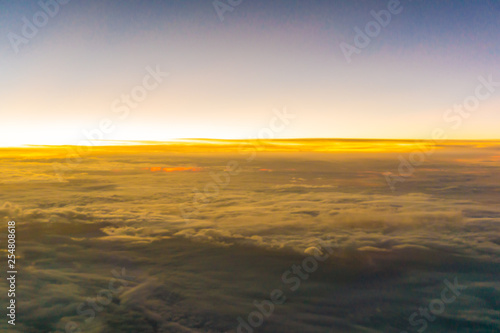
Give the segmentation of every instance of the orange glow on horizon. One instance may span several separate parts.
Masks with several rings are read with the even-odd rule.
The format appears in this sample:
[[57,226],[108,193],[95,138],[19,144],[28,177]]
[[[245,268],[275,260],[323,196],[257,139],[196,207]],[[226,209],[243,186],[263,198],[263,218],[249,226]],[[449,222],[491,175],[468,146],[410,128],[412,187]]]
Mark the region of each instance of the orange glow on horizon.
[[151,167],[149,168],[147,167],[142,169],[147,170],[148,170],[152,172],[161,172],[161,171],[169,173],[170,172],[186,172],[184,171],[197,172],[202,171],[202,168],[198,167]]
[[[439,142],[429,141],[401,140],[334,139],[290,139],[268,140],[226,140],[204,139],[183,140],[164,142],[145,141],[121,142],[117,145],[97,146],[36,146],[0,148],[0,155],[4,158],[12,157],[19,158],[31,158],[35,157],[50,159],[59,158],[73,162],[88,156],[96,157],[115,153],[122,154],[192,154],[235,153],[247,156],[258,153],[343,153],[347,154],[354,153],[402,153],[436,151],[445,149],[452,150],[462,145],[479,150],[491,147],[500,146],[500,141],[443,141]],[[181,167],[164,167],[156,166],[147,168],[154,172],[160,172],[201,171],[201,168],[191,166]],[[492,161],[498,161],[500,158],[497,152],[490,156]]]

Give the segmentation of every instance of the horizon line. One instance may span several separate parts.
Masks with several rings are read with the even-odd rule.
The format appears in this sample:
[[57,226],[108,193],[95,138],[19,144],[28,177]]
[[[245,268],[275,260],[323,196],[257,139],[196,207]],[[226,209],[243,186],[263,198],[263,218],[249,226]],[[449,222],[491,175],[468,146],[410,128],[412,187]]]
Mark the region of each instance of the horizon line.
[[433,139],[415,139],[375,138],[331,138],[321,137],[313,138],[309,137],[307,138],[285,138],[261,139],[257,138],[237,139],[209,138],[180,138],[164,140],[160,141],[156,140],[86,140],[87,144],[39,144],[5,145],[0,144],[0,149],[31,148],[46,148],[69,147],[96,147],[103,148],[107,147],[160,146],[178,145],[178,144],[199,142],[202,145],[210,145],[210,143],[245,143],[260,142],[264,143],[279,142],[303,142],[326,141],[361,142],[392,142],[396,143],[421,142],[429,143],[434,142],[435,144],[444,143],[500,143],[500,139],[441,139],[437,140]]

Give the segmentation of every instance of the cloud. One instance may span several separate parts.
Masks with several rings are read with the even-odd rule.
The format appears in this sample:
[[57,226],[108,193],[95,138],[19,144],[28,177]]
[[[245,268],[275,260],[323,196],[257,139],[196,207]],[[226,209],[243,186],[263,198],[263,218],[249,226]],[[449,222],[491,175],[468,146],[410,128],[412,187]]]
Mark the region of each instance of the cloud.
[[[267,299],[273,289],[280,288],[287,292],[287,300],[266,322],[261,332],[391,332],[405,329],[408,322],[400,321],[441,293],[443,279],[457,277],[469,286],[461,303],[451,306],[433,328],[448,331],[459,324],[465,327],[498,328],[496,271],[500,268],[500,212],[496,200],[500,178],[498,162],[456,162],[453,151],[439,154],[392,194],[381,174],[398,161],[391,156],[319,154],[260,155],[206,203],[197,205],[193,201],[196,191],[203,191],[206,184],[215,180],[209,174],[224,170],[228,161],[242,159],[239,155],[216,153],[209,155],[180,153],[167,155],[161,150],[121,148],[116,151],[99,150],[68,171],[65,182],[34,182],[33,174],[51,175],[53,159],[32,157],[29,161],[12,157],[1,167],[4,175],[14,175],[15,182],[5,184],[4,202],[0,206],[0,219],[17,221],[19,258],[24,273],[18,276],[23,289],[18,298],[23,311],[19,318],[21,331],[63,332],[65,323],[70,320],[83,325],[85,317],[77,313],[77,305],[107,288],[113,269],[124,267],[138,278],[121,291],[84,331],[97,332],[133,331],[156,332],[234,332],[238,318],[255,310],[254,301]],[[319,239],[334,245],[335,253],[292,294],[282,280],[282,273],[316,251]],[[149,172],[152,165],[177,169],[197,165],[197,172]],[[180,216],[179,207],[184,204],[197,208],[189,221]],[[492,147],[470,154],[489,155]],[[270,174],[259,169],[274,170]]]

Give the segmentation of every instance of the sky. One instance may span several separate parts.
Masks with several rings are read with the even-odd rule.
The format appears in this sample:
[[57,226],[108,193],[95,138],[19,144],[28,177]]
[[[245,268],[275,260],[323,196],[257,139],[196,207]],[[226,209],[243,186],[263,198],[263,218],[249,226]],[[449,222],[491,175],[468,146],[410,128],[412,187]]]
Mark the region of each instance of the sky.
[[[219,8],[231,9],[219,14],[212,1],[72,1],[54,6],[54,2],[43,0],[52,15],[44,15],[38,1],[0,1],[0,147],[33,144],[76,145],[89,138],[108,140],[166,140],[178,138],[246,139],[267,135],[276,138],[327,138],[432,139],[433,129],[442,128],[449,139],[498,139],[500,97],[498,93],[500,85],[484,87],[484,81],[500,82],[498,66],[500,28],[500,3],[493,1],[401,1],[399,5],[386,1],[219,1]],[[375,18],[371,12],[387,11],[391,5],[390,23],[369,32],[373,37],[354,53],[346,57],[345,46],[355,47],[356,29],[365,30]],[[277,110],[286,110],[295,117],[278,131],[266,131]],[[470,111],[460,112],[455,106],[480,100]],[[122,98],[133,91],[146,93],[126,104]],[[41,26],[34,32],[25,27],[34,22]],[[151,70],[163,73],[156,82],[151,76]],[[478,88],[484,98],[475,98]]]

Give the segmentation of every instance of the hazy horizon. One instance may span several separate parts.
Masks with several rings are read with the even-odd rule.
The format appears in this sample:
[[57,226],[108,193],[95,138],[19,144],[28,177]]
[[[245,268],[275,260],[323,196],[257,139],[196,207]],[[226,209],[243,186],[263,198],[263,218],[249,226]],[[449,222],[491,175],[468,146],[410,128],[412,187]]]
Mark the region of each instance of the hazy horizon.
[[0,279],[1,309],[0,331],[8,333],[484,333],[500,332],[500,55],[500,0],[143,0],[5,0],[0,5],[0,251],[4,256],[4,278]]

